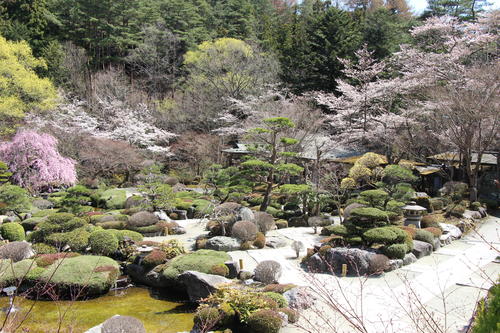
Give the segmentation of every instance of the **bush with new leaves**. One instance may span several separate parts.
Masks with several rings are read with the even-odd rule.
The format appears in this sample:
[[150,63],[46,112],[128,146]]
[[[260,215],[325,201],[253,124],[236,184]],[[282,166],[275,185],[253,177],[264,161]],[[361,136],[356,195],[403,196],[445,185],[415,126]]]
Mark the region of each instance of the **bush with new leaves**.
[[405,256],[407,252],[407,248],[406,244],[392,244],[383,248],[383,253],[388,257],[392,259],[403,259]]
[[279,313],[273,310],[260,310],[251,314],[248,319],[247,324],[251,332],[268,333],[278,333],[281,328],[283,321]]

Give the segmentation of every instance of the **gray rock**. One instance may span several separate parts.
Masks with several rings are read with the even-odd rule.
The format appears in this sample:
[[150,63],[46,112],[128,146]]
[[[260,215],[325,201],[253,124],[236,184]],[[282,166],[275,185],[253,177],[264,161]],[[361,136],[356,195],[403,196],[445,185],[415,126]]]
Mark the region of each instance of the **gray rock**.
[[177,214],[178,218],[178,220],[186,220],[187,218],[187,210],[172,210],[172,212]]
[[224,263],[228,268],[229,269],[229,273],[227,277],[231,279],[233,278],[237,278],[240,271],[240,268],[238,263],[234,261],[229,261]]
[[443,246],[451,244],[451,243],[453,240],[452,235],[448,233],[449,234],[442,234],[439,238],[441,245]]
[[245,270],[241,270],[238,275],[238,279],[241,280],[246,281],[244,280],[252,279],[253,277],[253,273],[249,271]]
[[231,281],[221,276],[208,274],[203,273],[194,271],[187,271],[181,274],[180,274],[178,278],[181,283],[183,283],[187,290],[190,301],[195,302],[207,297],[214,292],[217,291],[219,286],[221,285],[230,283]]
[[177,227],[171,228],[169,232],[169,234],[176,235],[186,234],[186,229],[184,227],[178,226]]
[[457,227],[453,225],[444,223],[440,223],[440,226],[443,231],[443,234],[450,234],[453,240],[455,240],[461,238],[462,234],[462,231]]
[[414,247],[412,251],[412,252],[418,260],[419,259],[432,253],[433,246],[431,244],[424,242],[416,240],[413,241]]
[[162,210],[154,212],[154,213],[159,219],[160,220],[164,221],[171,222],[171,220],[166,212]]
[[266,237],[266,246],[273,248],[279,248],[286,247],[288,244],[286,240],[284,239],[283,238],[270,236],[271,237]]
[[16,262],[33,257],[35,253],[32,247],[31,243],[23,241],[14,241],[16,242],[11,242],[4,245],[0,247],[0,259],[10,259],[14,262]]
[[483,207],[479,207],[478,211],[483,218],[487,216],[488,216],[487,209]]
[[434,238],[433,248],[433,252],[434,251],[438,250],[441,246],[440,238]]
[[401,259],[392,259],[394,260],[389,260],[389,264],[387,269],[385,271],[387,272],[395,270],[401,268],[403,265],[403,260]]
[[112,317],[105,321],[102,325],[101,332],[104,333],[146,333],[146,330],[144,326],[141,321],[133,317],[117,315]]
[[37,199],[32,202],[33,206],[34,206],[39,209],[50,209],[54,207],[54,205],[51,201],[43,199]]
[[482,217],[481,213],[478,211],[476,211],[466,210],[463,215],[463,217],[467,218],[476,219],[481,219]]
[[219,251],[236,251],[240,249],[241,245],[241,241],[235,238],[233,238],[225,236],[217,236],[207,240],[205,247],[207,249],[209,249]]
[[403,259],[403,264],[404,266],[409,265],[416,262],[417,260],[416,256],[412,253],[407,253]]
[[237,220],[250,221],[254,220],[255,216],[253,211],[247,207],[242,207],[239,209],[238,216]]
[[154,270],[147,271],[143,266],[135,264],[131,264],[127,266],[127,272],[128,274],[134,282],[140,284],[155,288],[165,288],[169,285],[162,279],[162,275]]
[[295,287],[285,292],[283,295],[288,302],[290,308],[294,309],[298,311],[310,308],[314,303],[316,299],[312,293],[311,289],[307,287]]
[[371,274],[370,267],[371,257],[375,256],[375,253],[355,248],[336,247],[329,250],[325,253],[323,257],[318,253],[314,254],[306,263],[310,270],[314,272],[325,272],[339,274],[342,272],[342,265],[347,264],[347,275],[354,276]]

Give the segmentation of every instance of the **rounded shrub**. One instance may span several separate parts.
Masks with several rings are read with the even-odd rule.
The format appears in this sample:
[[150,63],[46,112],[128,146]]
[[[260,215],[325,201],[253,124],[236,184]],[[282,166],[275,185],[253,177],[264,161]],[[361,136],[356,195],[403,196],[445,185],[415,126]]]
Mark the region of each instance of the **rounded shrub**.
[[217,325],[218,321],[221,319],[221,315],[218,309],[214,307],[200,307],[196,312],[193,319],[195,326],[196,327],[211,328]]
[[93,253],[107,256],[115,253],[118,249],[119,243],[118,245],[118,240],[112,231],[106,230],[99,230],[91,233],[89,239],[89,244]]
[[265,235],[261,232],[258,232],[256,237],[253,243],[254,246],[260,249],[264,248],[266,243],[266,239]]
[[143,239],[143,235],[137,232],[129,230],[119,230],[115,235],[119,241],[124,241],[126,237],[127,238],[128,238],[135,242],[141,242]]
[[426,230],[421,229],[417,229],[416,235],[415,235],[414,239],[428,243],[432,245],[434,244],[434,235],[430,232]]
[[436,211],[441,210],[443,209],[445,205],[443,200],[439,198],[430,198],[429,201],[430,205],[432,209],[432,211]]
[[156,249],[144,257],[143,262],[146,266],[153,267],[155,267],[164,263],[167,261],[167,257],[165,253],[165,252]]
[[428,227],[423,229],[423,230],[428,231],[433,234],[434,237],[439,237],[441,236],[443,232],[441,228],[431,227]]
[[266,284],[276,283],[280,277],[282,273],[282,268],[279,262],[271,260],[267,260],[260,262],[257,266],[255,270],[255,275],[254,280],[262,282]]
[[439,224],[445,222],[445,219],[443,215],[439,214],[430,214],[428,215],[424,215],[421,220],[421,226],[422,228],[433,227],[438,227],[439,229]]
[[340,236],[348,236],[349,234],[348,230],[347,230],[346,226],[342,225],[329,225],[331,226],[326,226],[322,228],[321,233],[321,235],[329,236],[333,234]]
[[381,227],[379,228],[375,228],[368,230],[364,232],[362,238],[369,244],[373,244],[375,243],[389,245],[387,244],[399,243],[404,242],[406,235],[405,231],[400,229],[396,227]]
[[217,275],[225,277],[229,275],[229,268],[224,264],[218,264],[211,267],[209,274]]
[[255,239],[257,235],[258,229],[256,225],[252,222],[248,221],[239,221],[234,224],[231,232],[232,236],[242,241],[242,242],[251,241]]
[[407,252],[407,248],[406,244],[392,244],[383,248],[383,253],[388,257],[391,259],[403,259],[405,256]]
[[465,212],[466,208],[466,207],[462,205],[457,205],[453,204],[449,206],[448,206],[446,210],[446,213],[450,216],[458,217],[462,217]]
[[288,306],[288,302],[284,296],[282,294],[274,292],[264,292],[263,295],[264,296],[271,299],[275,302],[277,303],[277,304],[280,308],[284,308]]
[[377,208],[368,207],[364,207],[360,208],[356,208],[351,211],[351,215],[348,220],[356,225],[362,227],[380,227],[384,226],[389,222],[389,218],[387,213]]
[[38,254],[50,254],[57,253],[57,249],[53,246],[48,244],[42,243],[35,243],[37,244],[33,244],[32,249]]
[[259,311],[252,313],[249,317],[247,321],[247,325],[251,332],[268,333],[278,333],[281,328],[283,321],[281,317],[276,311],[270,310],[259,310]]
[[8,240],[12,242],[13,241],[21,241],[25,240],[25,232],[23,227],[21,224],[13,222],[9,222],[11,223],[5,223],[1,225],[0,226],[0,233],[3,238]]

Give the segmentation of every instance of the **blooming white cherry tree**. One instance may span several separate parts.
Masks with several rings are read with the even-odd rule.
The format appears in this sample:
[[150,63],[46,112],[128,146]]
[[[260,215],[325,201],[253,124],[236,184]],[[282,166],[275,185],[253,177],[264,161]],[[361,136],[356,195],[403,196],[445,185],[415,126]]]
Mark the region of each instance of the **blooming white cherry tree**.
[[170,154],[169,141],[177,136],[154,125],[155,120],[147,106],[143,104],[140,104],[134,108],[127,106],[120,102],[116,101],[100,101],[99,109],[101,113],[97,114],[88,112],[85,102],[80,100],[74,100],[60,106],[59,112],[52,114],[31,117],[28,121],[30,127],[34,127],[41,128],[47,126],[53,127],[68,132],[78,131],[87,133],[92,136],[116,140],[123,140],[137,147],[149,150],[154,153]]

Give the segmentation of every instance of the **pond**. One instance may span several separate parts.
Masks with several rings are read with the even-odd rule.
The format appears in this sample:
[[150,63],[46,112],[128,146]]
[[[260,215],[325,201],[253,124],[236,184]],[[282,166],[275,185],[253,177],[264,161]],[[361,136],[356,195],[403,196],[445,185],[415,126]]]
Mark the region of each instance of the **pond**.
[[[193,323],[194,309],[188,304],[168,301],[161,295],[145,288],[132,287],[124,291],[112,292],[105,296],[91,300],[74,302],[66,301],[57,302],[47,301],[33,301],[17,297],[15,305],[21,307],[21,311],[17,313],[14,322],[20,322],[33,304],[33,307],[26,320],[22,322],[21,328],[26,328],[25,332],[36,333],[58,332],[59,323],[62,323],[60,333],[77,333],[84,332],[90,328],[99,324],[116,314],[132,316],[140,320],[146,328],[147,332],[166,332],[164,333],[187,331],[191,330]],[[0,307],[6,307],[8,303],[8,297],[1,297],[0,302]],[[1,313],[0,317],[3,323],[6,314]],[[24,332],[20,328],[17,332]]]

